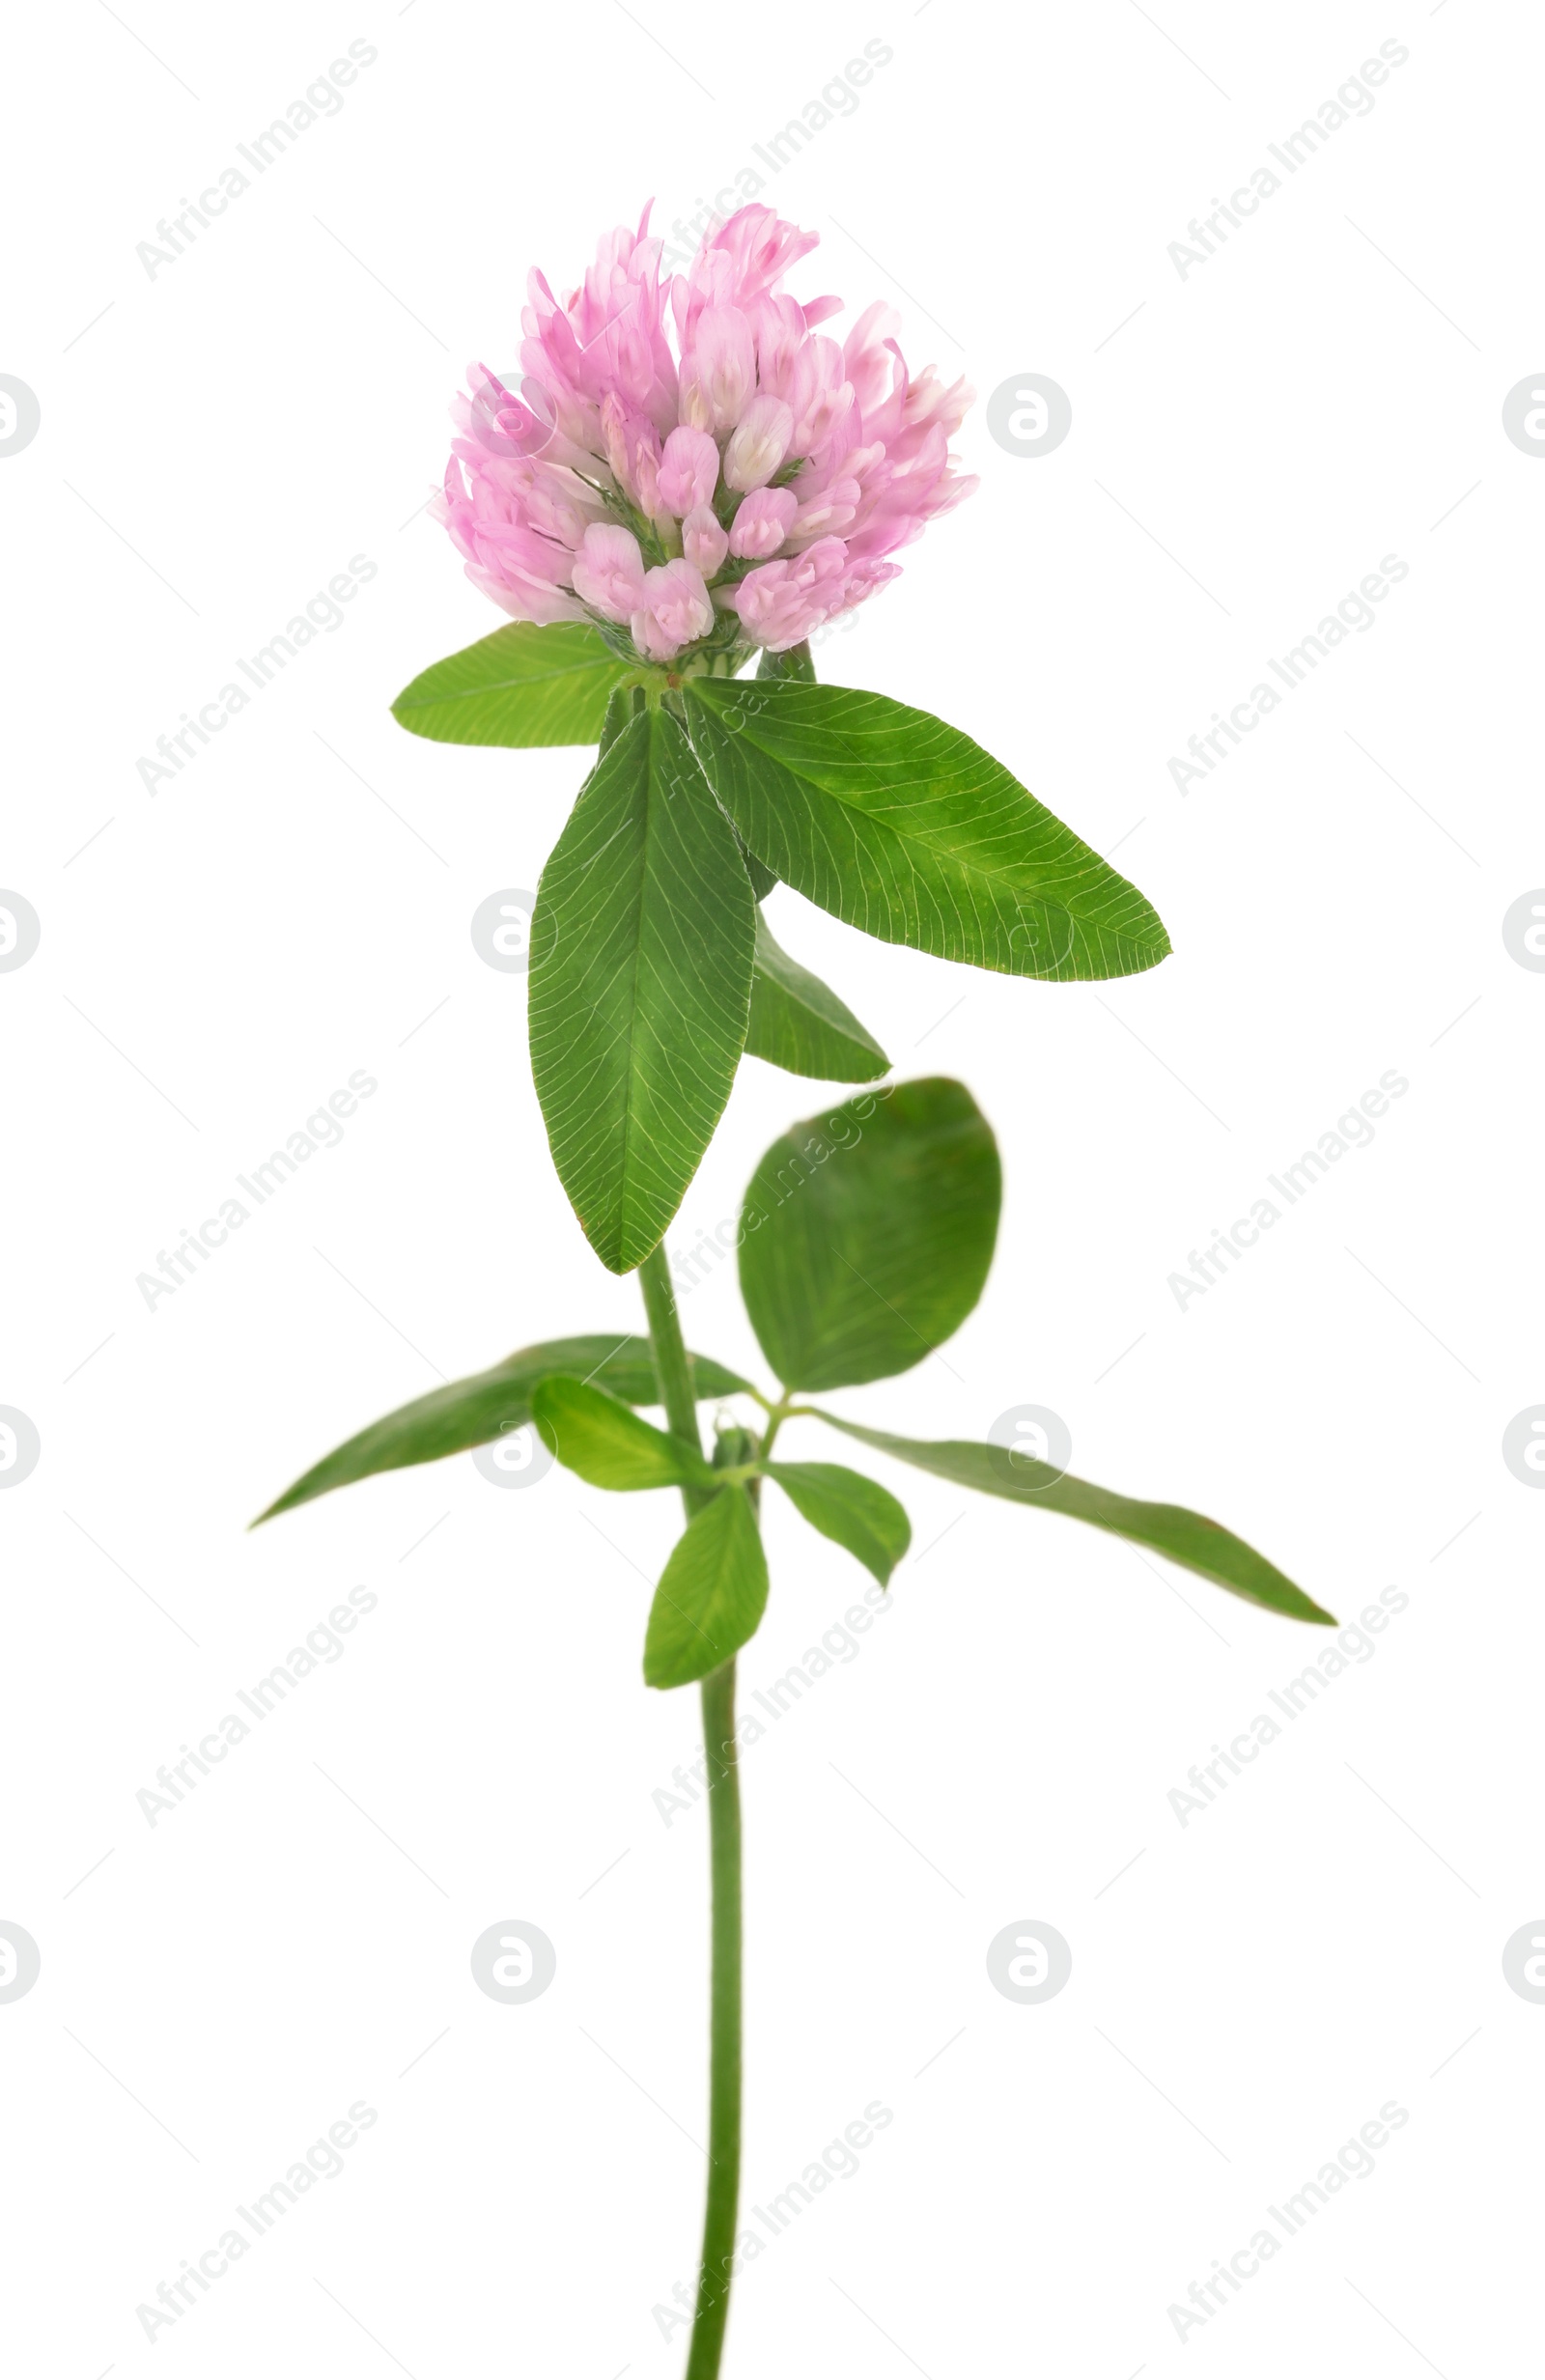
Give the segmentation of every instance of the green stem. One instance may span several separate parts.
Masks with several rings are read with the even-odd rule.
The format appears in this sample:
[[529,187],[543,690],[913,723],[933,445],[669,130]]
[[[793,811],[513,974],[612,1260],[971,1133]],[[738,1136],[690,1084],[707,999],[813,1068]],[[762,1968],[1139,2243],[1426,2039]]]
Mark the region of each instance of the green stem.
[[702,1682],[702,1714],[710,1793],[712,1944],[709,2170],[697,2300],[686,2380],[717,2380],[728,2312],[740,2178],[742,2078],[742,1839],[735,1737],[735,1662],[731,1660]]
[[792,1409],[790,1397],[786,1393],[777,1403],[767,1407],[768,1424],[762,1439],[760,1457],[764,1462],[770,1457],[774,1441],[784,1420],[789,1417]]
[[[698,2288],[686,2380],[718,2380],[728,2310],[740,2177],[742,2071],[742,1832],[735,1735],[735,1665],[732,1659],[701,1682],[701,1705],[709,1791],[712,1922],[709,2170]],[[639,1269],[657,1376],[669,1428],[702,1451],[691,1374],[663,1251],[658,1247]],[[689,1518],[714,1491],[683,1488]]]
[[[660,1246],[637,1269],[646,1310],[655,1370],[669,1429],[702,1453],[690,1362],[682,1333],[666,1259]],[[701,1509],[714,1491],[683,1487],[688,1519]]]

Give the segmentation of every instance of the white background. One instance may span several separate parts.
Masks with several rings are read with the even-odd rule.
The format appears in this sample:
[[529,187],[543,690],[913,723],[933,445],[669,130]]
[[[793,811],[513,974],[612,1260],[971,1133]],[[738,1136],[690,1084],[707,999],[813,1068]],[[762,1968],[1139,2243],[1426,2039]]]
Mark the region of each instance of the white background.
[[[652,2312],[693,2269],[703,2175],[706,1847],[700,1807],[664,1824],[650,1797],[696,1750],[696,1697],[640,1686],[648,1588],[679,1524],[669,1498],[605,1499],[565,1474],[503,1495],[464,1459],[366,1485],[247,1537],[243,1524],[295,1472],[377,1413],[547,1334],[634,1326],[636,1289],[601,1272],[553,1179],[528,1078],[523,982],[479,961],[467,923],[490,891],[536,883],[584,755],[451,750],[397,731],[387,704],[415,671],[498,624],[420,506],[444,465],[447,403],[467,358],[513,365],[527,265],[563,289],[653,190],[668,230],[876,39],[894,56],[765,194],[823,238],[794,287],[898,303],[907,355],[992,390],[1031,371],[1068,390],[1074,428],[1053,456],[1011,456],[970,415],[962,445],[983,487],[819,661],[824,675],[924,703],[984,742],[1155,900],[1176,955],[1136,981],[1057,989],[973,973],[864,940],[779,890],[772,918],[913,1073],[964,1076],[1001,1137],[1005,1219],[986,1302],[942,1357],[845,1405],[914,1434],[981,1436],[1016,1403],[1065,1415],[1083,1475],[1225,1518],[1347,1621],[1391,1583],[1409,1607],[1282,1739],[1183,1829],[1166,1797],[1325,1642],[1076,1527],[886,1469],[916,1531],[886,1618],[747,1757],[747,2204],[767,2201],[875,2098],[895,2120],[745,2274],[726,2371],[1127,2380],[1140,2369],[1458,2379],[1532,2367],[1544,2014],[1503,1982],[1503,1943],[1539,1914],[1539,1500],[1503,1468],[1503,1427],[1545,1395],[1536,1263],[1540,979],[1506,954],[1503,913],[1544,879],[1536,748],[1542,462],[1503,437],[1503,396],[1543,364],[1537,239],[1540,27],[1522,7],[1137,8],[507,9],[439,0],[243,12],[71,0],[13,25],[5,141],[13,226],[1,367],[38,393],[41,433],[0,464],[9,693],[1,879],[42,916],[38,955],[0,980],[9,1162],[0,1399],[38,1424],[42,1461],[0,1503],[5,1861],[0,1911],[42,1945],[41,1981],[0,2012],[13,2364],[42,2380],[162,2367],[190,2375],[674,2375],[684,2356]],[[153,1830],[135,1793],[361,1582],[379,1597],[346,1647]],[[189,1283],[149,1312],[135,1280],[358,1068],[379,1093]],[[1410,1092],[1223,1281],[1181,1310],[1166,1279],[1390,1069]],[[360,2098],[379,2114],[345,2163],[153,2344],[134,2313]],[[1238,750],[1182,797],[1166,765],[1390,553],[1409,575]],[[273,686],[154,797],[135,766],[358,554],[378,574]],[[379,52],[346,99],[154,278],[134,253],[355,39]],[[1296,2239],[1183,2343],[1166,2311],[1392,2098],[1410,2120]],[[1181,276],[1166,250],[1390,39],[1409,61],[1210,261]],[[743,1680],[763,1689],[859,1595],[863,1574],[772,1504],[773,1598]],[[751,1061],[668,1245],[730,1218],[759,1151],[821,1093]],[[501,1918],[535,1921],[558,1946],[553,1988],[512,2008],[474,1988],[470,1944]],[[992,1990],[986,1944],[1026,1917],[1068,1936],[1073,1980],[1038,2008]],[[758,1365],[727,1265],[685,1307],[694,1344]]]

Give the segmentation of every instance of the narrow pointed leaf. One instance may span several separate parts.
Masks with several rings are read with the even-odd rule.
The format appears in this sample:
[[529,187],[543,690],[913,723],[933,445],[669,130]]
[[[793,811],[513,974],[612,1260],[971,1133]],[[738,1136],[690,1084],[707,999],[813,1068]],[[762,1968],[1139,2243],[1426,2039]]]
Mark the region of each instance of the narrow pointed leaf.
[[542,1439],[558,1460],[591,1484],[615,1492],[673,1486],[712,1484],[714,1474],[700,1451],[642,1419],[620,1398],[580,1379],[559,1375],[541,1381],[532,1397],[532,1415]]
[[755,903],[733,831],[706,783],[678,720],[658,706],[630,717],[591,772],[541,879],[531,930],[529,1018],[533,1074],[556,1169],[593,1248],[611,1272],[632,1270],[656,1246],[679,1206],[730,1093],[747,1026],[755,942]]
[[911,1524],[901,1503],[877,1482],[845,1467],[819,1463],[769,1463],[765,1468],[810,1526],[850,1552],[884,1586],[911,1543]]
[[535,746],[595,743],[600,738],[611,690],[641,673],[610,651],[588,623],[563,623],[546,627],[513,622],[427,669],[409,684],[391,706],[395,719],[412,733],[435,741],[472,745]]
[[890,1061],[867,1030],[829,987],[781,949],[758,911],[753,984],[745,1052],[798,1075],[834,1081],[870,1081],[887,1073]]
[[739,1260],[743,1297],[764,1353],[784,1386],[814,1390],[868,1381],[908,1370],[952,1334],[976,1303],[992,1262],[1001,1192],[999,1162],[991,1129],[964,1086],[947,1078],[923,1078],[855,1099],[797,1125],[766,1153],[746,1190]]
[[1286,1617],[1332,1627],[1337,1623],[1259,1553],[1221,1525],[1185,1507],[1132,1499],[1077,1478],[1013,1450],[971,1442],[919,1442],[874,1430],[823,1412],[819,1417],[866,1444],[939,1476],[980,1492],[1061,1514],[1146,1547],[1250,1602]]
[[789,680],[738,682],[690,680],[685,693],[691,737],[714,789],[753,853],[806,898],[875,937],[997,971],[1054,980],[1095,979],[1136,973],[1162,962],[1171,948],[1164,926],[1146,899],[971,740],[930,714],[877,694]]
[[769,1584],[765,1555],[746,1490],[741,1485],[722,1488],[689,1524],[672,1553],[658,1586],[648,1621],[644,1657],[645,1683],[662,1689],[687,1684],[705,1676],[734,1655],[754,1633],[765,1610]]
[[[265,1521],[338,1488],[385,1471],[437,1460],[492,1442],[532,1418],[531,1397],[541,1380],[560,1371],[601,1383],[632,1405],[652,1406],[660,1398],[648,1338],[612,1332],[574,1336],[524,1348],[485,1372],[442,1386],[382,1417],[331,1452],[295,1482],[258,1518]],[[741,1377],[706,1357],[691,1358],[696,1395],[713,1400],[746,1388]]]

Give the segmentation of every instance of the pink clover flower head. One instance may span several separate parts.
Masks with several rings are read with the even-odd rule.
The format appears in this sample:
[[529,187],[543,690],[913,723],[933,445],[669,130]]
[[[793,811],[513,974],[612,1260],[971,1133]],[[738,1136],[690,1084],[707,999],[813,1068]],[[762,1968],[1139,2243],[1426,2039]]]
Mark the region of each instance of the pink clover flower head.
[[896,341],[897,317],[883,303],[861,313],[843,343],[817,328],[843,309],[831,296],[800,302],[780,286],[817,238],[753,204],[707,234],[688,273],[660,281],[661,241],[640,225],[605,235],[581,287],[558,300],[540,272],[530,274],[518,390],[479,364],[452,409],[457,434],[436,512],[464,557],[468,576],[513,618],[542,624],[589,620],[624,657],[684,671],[738,668],[757,647],[784,651],[899,574],[890,557],[976,486],[957,471],[949,447],[972,396],[962,380],[946,386],[931,367],[913,378]]

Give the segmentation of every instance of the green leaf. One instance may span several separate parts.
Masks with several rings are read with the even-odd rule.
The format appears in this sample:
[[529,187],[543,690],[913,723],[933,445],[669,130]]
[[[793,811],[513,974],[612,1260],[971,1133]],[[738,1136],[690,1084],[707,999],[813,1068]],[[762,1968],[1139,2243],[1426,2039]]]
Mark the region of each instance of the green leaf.
[[648,1621],[644,1657],[644,1682],[659,1689],[679,1686],[704,1677],[733,1656],[755,1632],[766,1606],[769,1584],[765,1555],[746,1490],[735,1484],[719,1490],[690,1523],[673,1550],[658,1586]]
[[[809,637],[801,645],[788,645],[786,652],[769,652],[765,644],[756,669],[759,679],[798,679],[800,686],[813,686],[817,681],[817,666],[809,656]],[[745,862],[757,900],[765,900],[778,881],[767,864],[749,852],[745,852]],[[840,1080],[848,1080],[848,1076],[840,1076]]]
[[742,859],[752,886],[754,899],[761,904],[776,886],[778,880],[774,873],[754,856],[737,833],[737,841]]
[[[489,1442],[532,1419],[532,1395],[540,1381],[559,1371],[601,1383],[631,1404],[650,1406],[660,1402],[649,1339],[630,1334],[597,1333],[554,1340],[521,1350],[483,1373],[445,1386],[383,1416],[323,1459],[259,1516],[260,1523],[343,1486],[381,1472],[433,1461]],[[697,1397],[714,1400],[747,1387],[741,1377],[706,1357],[691,1358]]]
[[806,898],[875,937],[997,971],[1055,980],[1095,979],[1139,972],[1161,962],[1171,948],[1164,926],[1146,899],[969,738],[929,714],[873,693],[788,681],[739,683],[701,677],[685,688],[691,738],[714,789],[753,853]]
[[1015,1450],[970,1442],[918,1442],[860,1426],[824,1412],[818,1417],[880,1451],[975,1491],[1056,1512],[1145,1546],[1248,1601],[1286,1617],[1334,1627],[1336,1621],[1250,1546],[1212,1520],[1180,1506],[1136,1500],[1059,1471]]
[[716,1420],[716,1435],[712,1457],[713,1468],[716,1472],[732,1468],[755,1466],[760,1442],[752,1433],[740,1424]]
[[644,673],[611,652],[588,623],[563,623],[546,627],[512,622],[429,668],[409,684],[391,706],[395,719],[412,733],[433,740],[466,745],[539,746],[593,743],[599,741],[611,690]]
[[787,681],[813,684],[817,681],[808,639],[778,653],[763,648],[755,677],[760,681]]
[[541,1381],[532,1397],[532,1415],[542,1439],[558,1460],[592,1485],[616,1492],[672,1486],[712,1484],[714,1474],[698,1449],[641,1419],[628,1405],[606,1390],[560,1374]]
[[[813,684],[817,681],[808,640],[782,651],[762,650],[755,675],[761,681],[788,680]],[[765,900],[779,881],[775,873],[742,845],[758,903]],[[832,1078],[848,1079],[846,1075]]]
[[729,1097],[747,1024],[755,940],[755,903],[733,831],[715,799],[675,716],[654,706],[627,720],[592,771],[541,878],[531,929],[529,1017],[533,1075],[557,1171],[596,1254],[615,1274],[633,1269],[654,1249],[674,1215]]
[[739,1262],[743,1298],[767,1358],[785,1386],[819,1390],[907,1371],[952,1334],[976,1303],[987,1275],[996,1239],[1001,1186],[997,1145],[990,1128],[963,1084],[944,1078],[923,1078],[853,1100],[797,1125],[766,1153],[746,1190]]
[[603,758],[632,716],[647,706],[642,686],[624,686],[613,689],[607,701],[597,754],[598,762]]
[[827,1080],[866,1081],[877,1079],[888,1071],[890,1062],[876,1041],[831,990],[780,948],[759,911],[756,926],[755,966],[745,1052],[792,1073]]
[[780,1485],[807,1523],[827,1537],[846,1548],[884,1586],[911,1543],[911,1524],[899,1501],[875,1481],[844,1467],[820,1463],[768,1463],[765,1471]]

